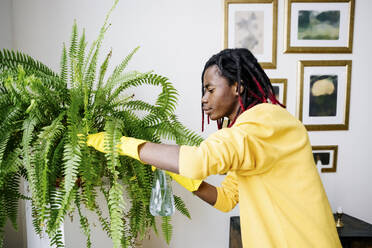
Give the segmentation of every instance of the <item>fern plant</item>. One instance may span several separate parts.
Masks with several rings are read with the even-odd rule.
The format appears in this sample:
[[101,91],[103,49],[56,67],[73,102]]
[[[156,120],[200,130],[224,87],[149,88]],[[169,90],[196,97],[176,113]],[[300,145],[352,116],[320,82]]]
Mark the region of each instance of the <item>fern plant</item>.
[[[107,15],[98,37],[88,50],[84,32],[79,36],[76,23],[74,23],[69,47],[63,46],[60,70],[57,74],[40,62],[25,54],[4,49],[0,51],[0,119],[4,121],[0,122],[0,248],[4,232],[3,228],[7,219],[16,227],[17,204],[19,199],[29,199],[32,203],[33,224],[38,234],[45,230],[51,240],[51,245],[63,247],[62,235],[59,228],[67,214],[76,210],[80,218],[80,226],[87,239],[87,247],[91,246],[89,220],[81,212],[83,206],[97,214],[102,228],[113,241],[115,247],[135,247],[135,240],[143,238],[147,231],[152,227],[157,234],[156,220],[149,212],[149,201],[151,193],[152,172],[150,167],[128,157],[119,156],[115,147],[122,135],[158,142],[162,139],[172,140],[179,144],[199,144],[202,139],[181,124],[174,113],[177,101],[177,92],[167,78],[150,72],[124,71],[128,63],[138,49],[136,48],[117,65],[110,76],[106,74],[111,56],[111,51],[106,55],[101,65],[97,64],[104,35],[108,28],[108,19],[117,1]],[[159,86],[161,90],[154,105],[140,100],[126,92],[131,89],[143,85]],[[86,146],[86,138],[89,133],[95,133],[100,131],[107,131],[107,154],[102,154]],[[169,217],[163,217],[161,225],[165,240],[169,243],[172,231]],[[18,189],[21,176],[27,180],[30,190],[30,198],[21,195]],[[183,214],[190,218],[190,214],[181,198],[175,195],[175,207]],[[102,207],[97,204],[97,195],[101,191],[105,197],[109,216],[105,218]],[[129,200],[124,200],[124,192]],[[146,114],[139,116],[138,111]]]

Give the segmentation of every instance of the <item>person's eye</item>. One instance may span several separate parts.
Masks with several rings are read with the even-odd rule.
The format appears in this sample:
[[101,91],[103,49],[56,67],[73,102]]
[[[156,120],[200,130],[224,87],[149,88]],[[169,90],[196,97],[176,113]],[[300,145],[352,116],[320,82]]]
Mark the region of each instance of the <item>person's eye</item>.
[[214,91],[214,89],[208,89],[209,94],[210,93],[213,93]]

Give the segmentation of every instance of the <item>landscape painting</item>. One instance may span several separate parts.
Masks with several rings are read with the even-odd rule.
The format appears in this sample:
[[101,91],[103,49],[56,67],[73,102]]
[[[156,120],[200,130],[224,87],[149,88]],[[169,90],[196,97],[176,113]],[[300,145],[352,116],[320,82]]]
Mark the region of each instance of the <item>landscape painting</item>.
[[286,0],[286,14],[285,19],[286,28],[285,41],[285,53],[352,53],[354,21],[354,12],[355,0]]
[[339,40],[340,18],[340,11],[335,10],[329,11],[300,10],[298,18],[298,40]]

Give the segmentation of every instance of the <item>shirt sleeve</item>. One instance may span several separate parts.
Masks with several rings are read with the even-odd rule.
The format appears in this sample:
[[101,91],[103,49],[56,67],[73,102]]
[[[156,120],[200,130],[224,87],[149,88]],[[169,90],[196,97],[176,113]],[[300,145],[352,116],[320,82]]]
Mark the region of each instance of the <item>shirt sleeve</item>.
[[214,208],[224,212],[228,212],[230,211],[235,207],[239,200],[238,184],[236,174],[232,172],[228,172],[221,185],[221,187],[216,187],[217,191],[217,199]]
[[223,174],[229,171],[235,172],[238,176],[250,176],[264,173],[271,169],[274,164],[279,160],[292,155],[308,143],[308,137],[305,128],[298,119],[293,116],[286,110],[282,107],[270,104],[259,104],[240,115],[232,128],[224,128],[214,133],[201,143],[199,147],[193,146],[181,146],[179,156],[179,173],[186,177],[194,179],[202,179],[214,174]]
[[277,155],[275,144],[271,142],[274,135],[274,131],[270,129],[270,126],[261,125],[258,123],[246,124],[235,127],[222,129],[213,134],[201,143],[199,147],[193,146],[181,146],[179,160],[179,171],[181,175],[195,179],[203,179],[214,174],[223,174],[233,170],[241,175],[249,175],[253,173],[259,173],[268,169]]

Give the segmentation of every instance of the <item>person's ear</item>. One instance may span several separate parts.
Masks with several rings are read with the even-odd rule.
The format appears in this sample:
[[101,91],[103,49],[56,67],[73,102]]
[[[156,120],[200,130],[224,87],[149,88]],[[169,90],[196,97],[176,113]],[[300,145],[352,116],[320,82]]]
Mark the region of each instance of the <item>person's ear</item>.
[[241,83],[240,88],[240,93],[241,95],[244,91],[244,87]]
[[239,95],[243,93],[244,91],[244,87],[241,83],[239,91],[241,92],[238,93],[238,89],[239,85],[236,81],[234,84],[236,94],[237,92]]

